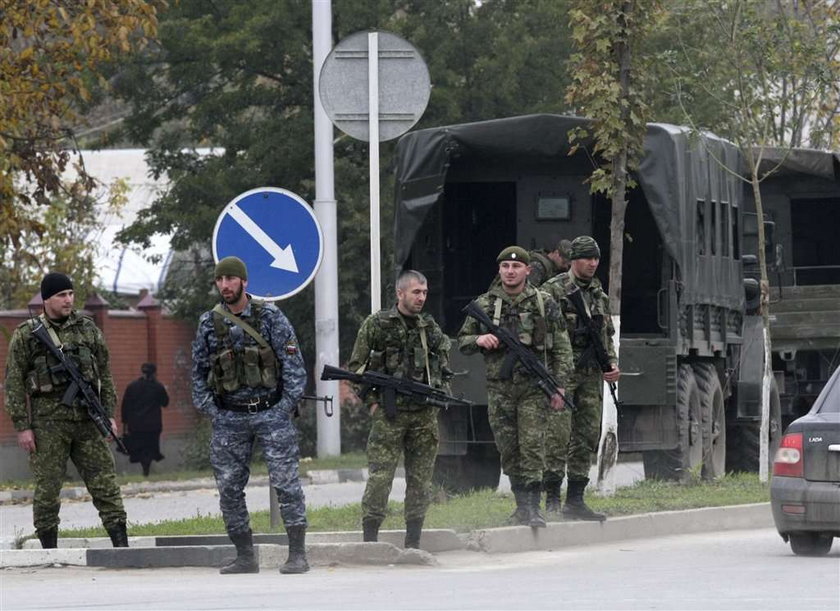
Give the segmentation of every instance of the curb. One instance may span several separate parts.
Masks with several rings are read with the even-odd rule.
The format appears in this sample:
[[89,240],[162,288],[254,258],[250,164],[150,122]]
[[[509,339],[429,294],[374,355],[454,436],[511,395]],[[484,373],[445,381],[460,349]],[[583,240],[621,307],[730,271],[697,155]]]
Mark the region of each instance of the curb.
[[545,529],[534,529],[524,526],[515,526],[474,531],[467,536],[466,546],[468,550],[489,553],[509,553],[542,550],[544,551],[573,546],[615,542],[624,540],[707,532],[774,527],[774,523],[769,503],[755,504],[650,513],[612,518],[604,522],[550,522]]
[[[28,540],[22,550],[0,550],[0,568],[35,566],[57,564],[111,568],[194,567],[218,567],[235,557],[235,549],[226,535],[200,535],[167,537],[129,537],[130,548],[113,548],[108,538],[78,539],[59,539],[60,548],[43,550],[37,540]],[[316,532],[307,534],[307,557],[311,566],[331,566],[337,564],[361,564],[380,565],[401,564],[436,565],[432,552],[450,551],[463,548],[463,543],[451,529],[429,529],[423,533],[423,549],[402,549],[403,530],[380,531],[380,541],[376,543],[362,543],[362,532]],[[255,549],[261,568],[276,569],[285,561],[288,550],[286,534],[254,534]]]
[[[422,550],[402,550],[401,546],[404,530],[381,531],[379,543],[361,543],[361,531],[307,533],[307,555],[312,566],[329,566],[337,564],[360,564],[381,565],[402,564],[435,565],[433,553],[466,549],[478,553],[511,553],[542,550],[546,551],[568,547],[684,534],[773,527],[774,523],[769,503],[651,513],[613,518],[603,522],[551,522],[544,530],[520,526],[476,530],[462,538],[449,529],[431,529],[423,531]],[[233,557],[235,550],[225,535],[174,537],[130,537],[131,548],[111,548],[109,539],[59,539],[60,549],[41,550],[37,541],[29,540],[22,550],[0,550],[0,568],[46,565],[73,565],[118,568],[172,567],[181,566],[217,567]],[[278,568],[285,558],[287,540],[285,534],[256,534],[254,538],[261,568]]]

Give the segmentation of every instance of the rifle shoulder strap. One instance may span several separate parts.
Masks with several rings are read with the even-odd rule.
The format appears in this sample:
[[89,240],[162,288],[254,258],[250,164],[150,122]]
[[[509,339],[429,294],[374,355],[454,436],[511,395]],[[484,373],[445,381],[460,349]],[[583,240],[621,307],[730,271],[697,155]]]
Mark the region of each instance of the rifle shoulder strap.
[[213,311],[223,316],[240,327],[257,341],[261,348],[270,348],[270,346],[266,340],[253,327],[240,317],[235,315],[223,308],[221,304],[216,304]]
[[58,335],[53,327],[47,320],[43,313],[38,316],[38,318],[50,336],[53,343],[56,347],[60,349],[62,348],[62,344]]

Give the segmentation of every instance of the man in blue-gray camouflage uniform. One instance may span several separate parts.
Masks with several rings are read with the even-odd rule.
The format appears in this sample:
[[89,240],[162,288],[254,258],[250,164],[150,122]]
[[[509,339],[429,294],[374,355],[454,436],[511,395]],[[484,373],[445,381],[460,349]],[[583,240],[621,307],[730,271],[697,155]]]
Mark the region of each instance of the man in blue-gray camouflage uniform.
[[238,552],[235,560],[220,570],[222,574],[260,572],[254,553],[252,534],[244,491],[249,478],[252,449],[256,439],[260,441],[268,468],[271,485],[276,491],[289,542],[289,559],[280,569],[280,573],[302,573],[309,570],[305,552],[305,533],[307,525],[304,494],[299,479],[299,451],[296,429],[292,422],[292,413],[303,393],[306,380],[304,363],[292,325],[276,306],[253,299],[247,293],[247,268],[238,257],[224,257],[215,267],[215,284],[223,301],[201,316],[192,349],[193,363],[192,376],[194,405],[213,420],[210,456],[220,496],[220,505],[227,532]]

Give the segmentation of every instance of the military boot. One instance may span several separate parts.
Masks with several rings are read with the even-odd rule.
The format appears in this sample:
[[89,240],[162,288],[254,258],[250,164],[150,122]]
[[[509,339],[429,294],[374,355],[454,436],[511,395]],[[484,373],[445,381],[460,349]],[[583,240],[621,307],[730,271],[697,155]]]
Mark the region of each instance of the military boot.
[[516,508],[509,518],[508,523],[512,525],[528,525],[530,520],[530,516],[528,508],[528,497],[526,491],[518,486],[513,486],[511,487],[516,503]]
[[113,548],[125,547],[129,547],[126,526],[124,523],[118,523],[106,529],[106,530],[112,542]]
[[602,513],[596,512],[587,506],[583,498],[585,489],[588,483],[588,479],[580,480],[569,480],[566,501],[563,507],[562,512],[564,518],[574,520],[597,521],[606,521],[606,515]]
[[43,549],[53,549],[57,548],[57,528],[50,528],[52,529],[38,530],[37,535]]
[[306,527],[302,525],[290,526],[286,528],[289,544],[289,555],[287,561],[279,569],[280,573],[285,574],[301,574],[309,571],[309,566],[306,558],[305,549],[305,537]]
[[559,515],[561,511],[561,492],[562,480],[553,480],[542,483],[545,493],[545,509],[547,514]]
[[259,565],[255,556],[253,544],[252,532],[250,529],[242,533],[229,533],[229,537],[236,547],[237,555],[234,560],[220,569],[219,574],[259,573]]
[[381,520],[374,518],[363,518],[363,542],[378,542],[378,532],[381,524]]
[[542,487],[541,483],[537,483],[529,486],[527,492],[527,497],[528,503],[527,507],[528,513],[528,520],[527,525],[533,528],[545,528],[547,525],[546,521],[540,510],[541,491]]
[[405,549],[419,549],[419,545],[422,528],[424,521],[425,520],[422,518],[407,520],[406,523],[406,533],[404,545]]

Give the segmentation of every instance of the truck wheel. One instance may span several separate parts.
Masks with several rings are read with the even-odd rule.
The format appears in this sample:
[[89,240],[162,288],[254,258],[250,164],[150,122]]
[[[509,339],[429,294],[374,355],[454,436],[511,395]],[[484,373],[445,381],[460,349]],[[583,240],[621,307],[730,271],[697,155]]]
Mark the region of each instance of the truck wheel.
[[470,444],[465,455],[438,455],[436,459],[433,481],[451,493],[459,494],[482,488],[490,488],[494,490],[498,488],[501,470],[499,454],[493,444]]
[[698,472],[701,467],[703,459],[703,426],[701,412],[701,399],[695,375],[690,365],[681,364],[678,372],[676,408],[677,412],[678,444],[676,448],[668,450],[647,451],[643,453],[643,459],[646,478],[687,481],[693,472]]
[[712,363],[699,363],[694,365],[694,372],[700,396],[701,412],[703,427],[703,457],[702,478],[708,480],[713,480],[721,477],[725,474],[726,460],[726,431],[725,410],[723,392],[717,371]]
[[806,532],[802,533],[791,533],[788,535],[791,548],[795,555],[810,556],[823,556],[828,554],[831,548],[833,540],[833,535],[816,532]]
[[[760,421],[740,423],[731,428],[728,438],[729,444],[727,454],[728,460],[727,471],[758,472],[760,449]],[[780,442],[782,433],[780,400],[778,388],[773,379],[770,390],[770,409],[768,455],[768,467],[771,472],[775,454]]]

